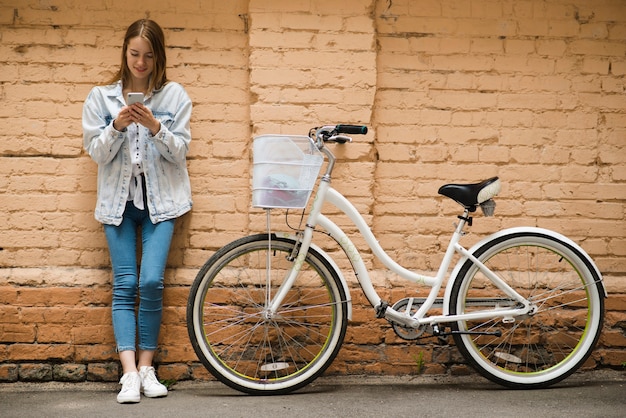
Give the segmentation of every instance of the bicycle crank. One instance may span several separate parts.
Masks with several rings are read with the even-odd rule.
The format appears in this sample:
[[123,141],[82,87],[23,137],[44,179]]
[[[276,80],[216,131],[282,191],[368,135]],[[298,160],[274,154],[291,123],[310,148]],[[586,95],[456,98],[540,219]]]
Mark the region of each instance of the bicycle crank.
[[[427,326],[425,323],[416,328],[403,325],[392,321],[391,323],[393,331],[401,338],[410,341],[418,339],[426,332]],[[421,304],[418,298],[409,297],[399,301],[393,305],[392,309],[407,316],[411,316],[416,313]],[[421,301],[423,301],[422,297]]]

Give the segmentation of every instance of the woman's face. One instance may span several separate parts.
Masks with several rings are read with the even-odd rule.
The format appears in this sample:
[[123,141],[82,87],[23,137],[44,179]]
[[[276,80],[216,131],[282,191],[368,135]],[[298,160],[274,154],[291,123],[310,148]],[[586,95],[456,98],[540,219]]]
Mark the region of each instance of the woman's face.
[[147,81],[154,68],[154,56],[149,42],[144,38],[137,36],[129,40],[126,54],[127,64],[130,71],[134,79],[148,82]]

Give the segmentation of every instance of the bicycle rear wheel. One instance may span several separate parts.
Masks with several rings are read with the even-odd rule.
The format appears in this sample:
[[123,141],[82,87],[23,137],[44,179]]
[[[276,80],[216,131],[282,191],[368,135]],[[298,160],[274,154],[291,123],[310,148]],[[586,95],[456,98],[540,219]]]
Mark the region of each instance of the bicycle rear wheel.
[[[488,379],[510,388],[543,388],[558,382],[575,372],[589,357],[600,335],[604,313],[604,292],[598,275],[588,259],[577,248],[554,236],[539,232],[521,232],[506,235],[486,243],[473,254],[492,271],[537,307],[536,312],[520,317],[454,322],[454,331],[493,333],[499,330],[503,335],[454,334],[454,340],[459,350],[472,366]],[[468,260],[461,269],[453,284],[450,305],[450,314],[459,314],[486,309],[485,303],[492,303],[492,308],[511,299],[487,279],[474,263]]]
[[347,305],[346,296],[338,275],[325,259],[316,250],[310,249],[295,282],[278,310],[272,314],[267,311],[266,304],[278,291],[293,264],[291,255],[296,243],[293,239],[278,238],[274,235],[260,234],[236,240],[215,253],[200,270],[191,288],[187,308],[187,326],[192,345],[201,362],[218,380],[237,390],[252,394],[284,394],[303,387],[318,377],[334,360],[344,339],[347,325]]

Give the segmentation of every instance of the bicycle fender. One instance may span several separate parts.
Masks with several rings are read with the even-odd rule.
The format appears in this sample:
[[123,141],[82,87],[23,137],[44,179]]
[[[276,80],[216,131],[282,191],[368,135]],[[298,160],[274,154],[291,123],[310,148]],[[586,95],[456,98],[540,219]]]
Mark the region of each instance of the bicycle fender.
[[[468,251],[471,255],[477,250],[488,242],[510,234],[522,233],[532,233],[545,235],[553,237],[562,241],[580,254],[587,262],[588,266],[594,271],[598,278],[601,285],[603,295],[606,299],[608,296],[603,280],[602,275],[590,256],[576,243],[562,234],[544,228],[530,227],[515,227],[499,231],[483,239],[472,246]],[[449,314],[448,308],[453,284],[460,270],[468,258],[463,256],[457,263],[449,278],[444,295],[444,316]]]
[[[347,316],[348,320],[352,321],[352,309],[351,296],[349,288],[346,280],[340,269],[331,257],[323,250],[312,242],[309,247],[312,248],[316,251],[328,262],[338,275],[346,297],[347,307]],[[279,237],[284,238],[291,239],[297,241],[298,238],[293,234],[285,232],[275,232],[274,234]]]

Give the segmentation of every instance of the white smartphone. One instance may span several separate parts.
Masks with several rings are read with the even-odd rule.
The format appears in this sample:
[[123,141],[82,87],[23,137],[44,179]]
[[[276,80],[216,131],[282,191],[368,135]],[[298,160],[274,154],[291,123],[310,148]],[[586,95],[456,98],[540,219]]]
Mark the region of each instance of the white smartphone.
[[143,105],[144,98],[144,94],[139,92],[131,92],[127,94],[127,105],[131,105],[135,103],[142,103]]

